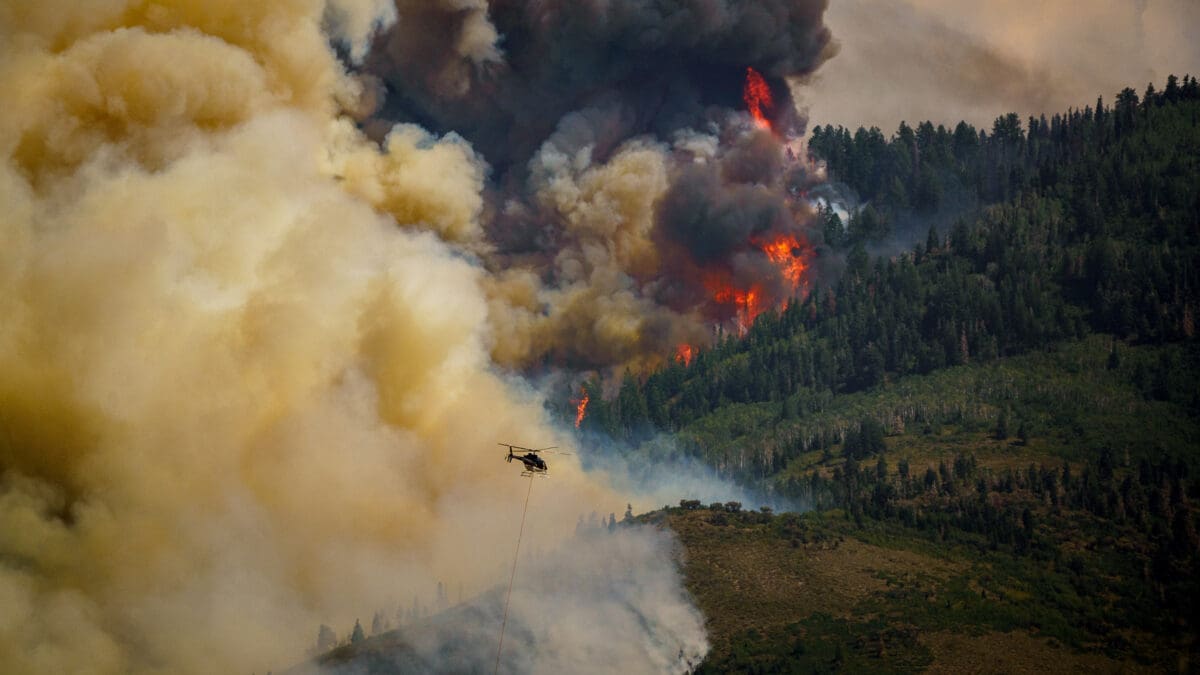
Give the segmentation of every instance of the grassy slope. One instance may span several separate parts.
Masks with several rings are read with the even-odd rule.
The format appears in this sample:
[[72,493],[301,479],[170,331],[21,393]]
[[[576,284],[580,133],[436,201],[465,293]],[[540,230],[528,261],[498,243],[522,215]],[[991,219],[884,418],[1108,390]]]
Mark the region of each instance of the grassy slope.
[[[1098,672],[1171,670],[1186,662],[1186,647],[1154,635],[1130,633],[1125,644],[1103,645],[1079,620],[1103,611],[1107,601],[1087,597],[1088,578],[1043,562],[1015,558],[1007,552],[989,552],[961,542],[934,542],[920,532],[872,521],[860,529],[836,513],[772,516],[672,509],[642,517],[675,529],[687,549],[684,566],[688,587],[707,618],[713,649],[701,672],[911,672],[925,670],[936,672]],[[1055,588],[1055,598],[1038,594],[1045,588]]]

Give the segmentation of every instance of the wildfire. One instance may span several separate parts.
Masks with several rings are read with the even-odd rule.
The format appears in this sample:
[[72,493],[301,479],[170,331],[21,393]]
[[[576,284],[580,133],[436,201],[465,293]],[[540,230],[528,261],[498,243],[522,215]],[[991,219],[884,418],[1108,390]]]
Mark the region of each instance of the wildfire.
[[706,277],[705,284],[717,304],[735,307],[737,325],[739,333],[744,333],[754,321],[766,308],[762,300],[764,295],[760,287],[756,285],[748,289],[740,289],[733,285],[727,273],[711,273]]
[[760,128],[772,131],[772,127],[767,115],[774,106],[770,88],[762,75],[752,68],[748,66],[743,92],[743,98],[748,110]]
[[586,413],[586,409],[590,399],[589,395],[586,389],[581,389],[581,398],[577,400],[571,400],[572,403],[576,408],[575,429],[579,429]]
[[690,364],[694,356],[695,349],[692,345],[686,344],[680,344],[677,348],[675,359],[686,367],[690,366]]
[[791,283],[794,291],[800,289],[807,266],[800,254],[803,249],[801,243],[794,235],[782,234],[768,241],[755,241],[756,245],[760,248],[772,263],[778,267],[783,277]]
[[[744,334],[759,315],[774,305],[772,294],[763,284],[755,283],[743,289],[734,284],[730,274],[724,270],[709,270],[703,282],[717,305],[732,306],[736,312],[736,321],[739,332]],[[752,238],[751,243],[762,252],[779,271],[780,275],[788,281],[794,295],[803,288],[807,264],[803,255],[806,245],[796,236],[789,234],[779,234],[766,238]]]

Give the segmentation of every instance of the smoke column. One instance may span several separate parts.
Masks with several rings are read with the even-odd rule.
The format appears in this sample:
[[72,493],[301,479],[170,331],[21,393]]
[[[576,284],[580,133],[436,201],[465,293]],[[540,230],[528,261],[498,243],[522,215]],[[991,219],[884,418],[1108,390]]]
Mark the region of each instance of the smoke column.
[[[323,622],[347,631],[354,620],[428,592],[438,580],[479,591],[499,581],[516,531],[511,511],[524,487],[494,449],[497,439],[569,446],[547,421],[541,400],[513,377],[498,374],[489,354],[497,345],[493,279],[477,257],[486,252],[484,160],[460,135],[401,123],[378,143],[370,142],[352,122],[370,109],[375,85],[347,72],[328,40],[331,30],[347,55],[366,55],[371,31],[398,12],[378,2],[196,0],[81,2],[0,3],[0,199],[5,206],[0,229],[0,544],[0,661],[8,673],[190,673],[276,671],[302,657]],[[609,559],[641,590],[607,620],[559,625],[588,627],[589,638],[647,648],[622,651],[613,668],[669,670],[678,652],[704,654],[704,629],[671,570],[670,542],[647,533],[627,555],[615,549]],[[627,498],[586,476],[570,458],[554,463],[555,479],[541,483],[527,526],[536,547],[549,548],[572,532],[579,513],[622,508]],[[572,663],[590,643],[559,634],[553,663]],[[580,618],[613,602],[601,589],[573,608]],[[487,41],[465,40],[463,54],[489,62]],[[537,626],[523,611],[514,597],[514,621]],[[670,616],[646,635],[645,616]],[[588,578],[587,558],[569,573]]]
[[805,126],[792,102],[787,80],[807,77],[834,53],[824,22],[825,0],[767,0],[749,3],[613,0],[605,2],[494,0],[490,2],[399,2],[396,25],[376,39],[359,74],[381,92],[381,107],[365,119],[362,126],[377,139],[397,121],[463,136],[491,168],[482,224],[489,247],[479,255],[491,273],[486,282],[495,337],[490,353],[500,365],[515,369],[646,370],[672,357],[681,346],[707,346],[717,325],[733,328],[803,292],[762,249],[784,237],[806,242],[794,251],[815,274],[809,234],[813,211],[800,195],[815,179],[788,149]]
[[[524,377],[538,371],[644,370],[711,340],[713,325],[741,325],[798,293],[819,268],[804,191],[818,180],[791,152],[804,127],[785,83],[809,75],[833,54],[822,0],[767,0],[751,3],[518,0],[102,0],[1,1],[0,8],[0,302],[0,654],[6,673],[186,673],[277,671],[303,657],[322,622],[347,632],[354,621],[424,596],[440,581],[478,594],[503,581],[525,486],[494,444],[572,445]],[[597,544],[566,546],[579,514],[650,507],[582,470],[577,458],[559,458],[534,493],[525,537],[551,587],[516,587],[511,622],[525,648],[513,670],[580,671],[599,645],[609,645],[605,670],[680,672],[707,651],[702,619],[680,587],[669,536],[632,530]],[[761,96],[757,123],[742,98],[749,71]],[[448,666],[435,639],[423,657],[434,669]],[[569,621],[555,614],[572,588]]]

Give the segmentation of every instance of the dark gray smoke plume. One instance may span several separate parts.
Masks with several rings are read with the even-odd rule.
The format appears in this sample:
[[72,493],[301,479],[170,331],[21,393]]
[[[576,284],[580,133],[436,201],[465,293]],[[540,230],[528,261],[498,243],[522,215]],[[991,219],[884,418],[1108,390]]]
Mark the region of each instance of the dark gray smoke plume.
[[[454,131],[467,138],[498,169],[525,161],[555,130],[570,113],[584,113],[567,126],[590,125],[599,149],[611,149],[614,142],[648,132],[664,138],[680,128],[703,126],[708,120],[707,107],[738,108],[746,67],[754,67],[780,86],[785,76],[807,76],[828,57],[830,34],[822,22],[826,0],[766,0],[730,3],[710,0],[671,0],[656,2],[625,0],[493,0],[477,10],[464,10],[459,2],[425,3],[399,2],[397,26],[378,40],[368,60],[368,70],[387,82],[389,95],[384,117],[417,122],[437,132]],[[784,99],[776,107],[782,114],[791,108]],[[787,99],[786,87],[777,86],[778,96]]]
[[[714,288],[756,289],[760,310],[777,306],[799,291],[800,284],[781,278],[781,260],[768,260],[761,243],[785,235],[803,240],[811,213],[801,194],[805,181],[790,145],[805,125],[792,103],[787,80],[807,77],[832,54],[830,34],[823,22],[826,0],[769,0],[731,3],[712,0],[494,0],[422,2],[400,0],[395,25],[377,39],[365,62],[364,73],[382,83],[387,99],[365,126],[376,135],[401,121],[464,137],[490,168],[481,258],[496,274],[488,280],[497,333],[492,355],[503,365],[520,368],[547,363],[577,369],[633,368],[638,371],[662,362],[682,344],[705,345],[712,337],[711,325],[745,313],[728,290],[721,296]],[[763,76],[773,100],[763,106],[764,121],[754,122],[742,97],[751,68]]]

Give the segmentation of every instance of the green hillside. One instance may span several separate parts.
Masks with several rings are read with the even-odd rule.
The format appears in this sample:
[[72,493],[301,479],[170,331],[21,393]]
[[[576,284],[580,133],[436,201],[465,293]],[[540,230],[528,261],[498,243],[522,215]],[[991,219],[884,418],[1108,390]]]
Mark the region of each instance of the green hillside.
[[[827,154],[834,180],[842,170],[876,201],[853,216],[841,239],[816,242],[823,256],[844,261],[844,271],[834,279],[827,277],[782,311],[762,314],[744,336],[727,336],[685,365],[675,363],[641,380],[627,376],[617,396],[604,400],[599,380],[588,385],[591,402],[583,428],[636,444],[661,432],[684,432],[741,416],[728,410],[744,404],[775,403],[786,407],[785,414],[803,418],[824,409],[833,398],[878,389],[906,376],[1056,349],[1059,344],[1099,334],[1136,346],[1194,343],[1200,284],[1200,85],[1190,77],[1140,101],[1127,89],[1115,108],[1077,110],[1048,122],[1030,119],[1028,132],[1013,115],[998,119],[991,135],[968,129],[972,150],[955,154],[954,137],[944,130],[913,134],[904,126],[890,142],[874,143],[835,133],[851,150],[828,147],[831,131],[813,135],[812,151]],[[888,243],[887,223],[922,217],[902,189],[876,194],[852,166],[841,167],[842,150],[901,187],[917,190],[924,177],[950,172],[961,177],[954,185],[979,207],[959,214],[950,228],[930,230],[910,252],[872,258],[866,248]],[[783,468],[779,456],[753,456],[745,466],[727,470],[731,477],[750,480]],[[870,218],[879,226],[859,227],[861,218]],[[1149,365],[1139,375],[1154,376]]]
[[[1200,599],[1200,516],[1200,350],[1194,329],[1200,289],[1200,84],[1171,77],[1163,91],[1122,91],[1115,102],[1042,119],[998,118],[991,132],[904,125],[888,140],[877,130],[815,129],[810,146],[837,179],[871,203],[843,223],[828,209],[820,250],[845,261],[844,273],[779,312],[764,313],[743,336],[726,336],[686,365],[675,363],[640,380],[628,376],[616,397],[594,402],[584,426],[625,441],[630,453],[662,454],[662,431],[675,438],[675,451],[701,459],[721,475],[813,511],[780,515],[706,507],[694,501],[644,518],[678,531],[685,544],[687,581],[708,619],[714,647],[704,672],[943,671],[1186,671],[1200,664],[1193,607]],[[913,223],[934,223],[908,252],[871,256]]]
[[794,417],[783,414],[783,403],[731,405],[683,430],[720,461],[734,462],[739,447],[773,443],[786,461],[766,483],[816,510],[801,514],[772,514],[693,502],[641,518],[678,531],[684,545],[687,584],[707,618],[714,649],[701,672],[1045,672],[1185,671],[1200,659],[1193,608],[1200,599],[1200,541],[1195,528],[1200,485],[1194,465],[1200,438],[1194,374],[1200,353],[1195,344],[1132,347],[1097,336],[1056,349],[899,379],[871,391],[833,397],[815,411]]
[[[1160,346],[1130,346],[1103,335],[1064,343],[1044,351],[905,377],[866,391],[806,400],[798,396],[785,401],[727,405],[680,430],[689,447],[701,449],[706,460],[734,475],[758,479],[758,485],[791,497],[807,497],[806,486],[796,484],[817,469],[828,470],[842,460],[849,438],[852,451],[861,461],[866,455],[854,438],[866,424],[887,436],[887,459],[894,464],[903,459],[915,466],[971,451],[990,466],[1022,467],[1027,461],[1093,461],[1103,452],[1127,462],[1172,457],[1191,463],[1200,442],[1196,373],[1200,371],[1200,350],[1194,342]],[[1001,420],[1007,428],[1004,440],[994,437]]]

